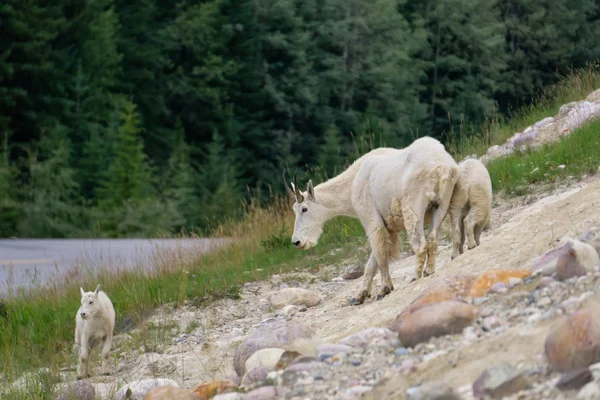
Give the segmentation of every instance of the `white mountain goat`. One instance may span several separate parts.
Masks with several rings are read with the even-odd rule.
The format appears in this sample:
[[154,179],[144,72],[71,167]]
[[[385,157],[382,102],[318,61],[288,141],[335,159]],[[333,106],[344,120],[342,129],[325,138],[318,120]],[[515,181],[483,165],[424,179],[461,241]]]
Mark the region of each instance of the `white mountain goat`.
[[100,285],[98,285],[94,292],[84,292],[83,288],[80,288],[81,294],[81,305],[77,313],[76,319],[75,343],[74,348],[78,348],[79,362],[77,373],[78,378],[91,376],[89,372],[89,367],[90,351],[101,342],[102,346],[101,354],[103,359],[102,364],[102,369],[104,374],[108,373],[108,356],[111,348],[115,323],[115,312],[112,303],[104,291],[99,291]]
[[468,249],[470,250],[480,245],[480,235],[490,219],[492,200],[492,186],[489,172],[482,162],[476,159],[466,159],[458,164],[459,176],[451,200],[448,215],[452,228],[452,235],[453,251],[451,260],[462,254],[466,235],[468,239]]
[[[285,185],[295,197],[293,208],[296,216],[292,241],[298,249],[307,249],[316,245],[322,232],[323,224],[332,217],[343,215],[360,219],[370,242],[372,251],[366,266],[362,284],[357,295],[350,300],[351,305],[361,304],[370,296],[372,281],[376,271],[380,271],[382,288],[376,299],[382,299],[394,289],[389,271],[389,262],[399,254],[398,232],[406,229],[411,245],[417,256],[415,276],[414,280],[434,273],[438,245],[437,238],[441,224],[446,215],[458,174],[457,164],[441,143],[430,137],[422,137],[403,149],[380,148],[363,155],[342,173],[314,187],[310,179],[305,192],[301,192],[298,188],[295,175],[291,188],[287,185],[284,170],[283,175]],[[431,217],[431,231],[426,240],[424,231],[425,219]]]

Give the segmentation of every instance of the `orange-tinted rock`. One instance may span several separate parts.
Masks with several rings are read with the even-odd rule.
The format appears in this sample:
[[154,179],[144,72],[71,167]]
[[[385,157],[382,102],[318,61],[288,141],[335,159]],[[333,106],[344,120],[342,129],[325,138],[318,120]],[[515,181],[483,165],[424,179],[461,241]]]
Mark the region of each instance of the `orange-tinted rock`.
[[526,269],[512,270],[492,269],[482,273],[477,278],[470,288],[470,293],[471,297],[481,297],[485,296],[491,286],[499,282],[508,284],[510,278],[517,278],[522,279],[532,274],[531,271]]
[[462,332],[465,327],[473,323],[475,316],[475,309],[472,305],[462,302],[453,300],[436,303],[427,304],[412,310],[412,312],[404,317],[397,326],[398,338],[404,347],[411,347],[417,344],[428,340],[433,337]]
[[466,300],[470,295],[470,289],[476,278],[474,275],[453,275],[435,279],[429,287],[398,315],[390,326],[391,330],[396,331],[403,318],[409,315],[415,310],[424,305],[451,300]]
[[237,387],[232,381],[226,380],[214,380],[212,381],[198,386],[192,391],[198,395],[201,400],[206,400],[210,399],[218,394],[228,393],[233,391]]
[[582,309],[569,317],[561,323],[549,333],[546,339],[544,348],[546,357],[554,369],[561,372],[587,367],[592,364],[600,362],[600,322],[597,312],[593,312],[589,309]]
[[161,386],[151,390],[144,396],[143,400],[199,400],[202,398],[190,391],[182,388],[171,386]]

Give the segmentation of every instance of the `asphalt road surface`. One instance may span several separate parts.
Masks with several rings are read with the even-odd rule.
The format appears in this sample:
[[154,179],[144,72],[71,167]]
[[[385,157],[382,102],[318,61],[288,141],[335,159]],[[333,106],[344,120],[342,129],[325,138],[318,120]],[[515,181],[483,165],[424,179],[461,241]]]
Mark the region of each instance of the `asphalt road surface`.
[[[212,239],[70,239],[0,239],[0,297],[4,297],[21,287],[28,288],[35,286],[60,283],[68,279],[78,279],[86,269],[105,269],[120,270],[134,268],[150,269],[157,265],[157,259],[169,261],[187,254],[199,254],[218,246],[220,242]],[[90,291],[95,288],[83,288]]]

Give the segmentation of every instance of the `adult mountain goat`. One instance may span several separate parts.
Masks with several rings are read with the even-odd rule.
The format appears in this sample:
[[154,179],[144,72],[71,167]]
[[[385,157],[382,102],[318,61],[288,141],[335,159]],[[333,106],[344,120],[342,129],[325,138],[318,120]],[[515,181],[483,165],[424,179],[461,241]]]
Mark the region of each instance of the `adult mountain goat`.
[[[296,216],[292,241],[297,248],[307,249],[316,245],[322,232],[323,224],[332,217],[343,215],[360,219],[367,235],[372,249],[358,294],[349,301],[351,305],[362,304],[370,295],[374,274],[379,268],[382,288],[376,299],[381,299],[394,290],[388,264],[399,255],[398,233],[403,230],[407,231],[411,247],[416,254],[415,279],[434,274],[438,245],[437,238],[443,220],[446,216],[455,184],[458,178],[458,171],[456,162],[439,141],[430,137],[422,137],[404,149],[378,148],[362,156],[343,172],[329,180],[314,187],[310,179],[305,192],[299,191],[295,175],[290,189],[285,178],[285,169],[283,175],[285,185],[295,197],[293,208]],[[426,218],[431,219],[431,231],[426,239],[424,229]]]
[[100,343],[102,344],[101,357],[102,355],[102,367],[103,373],[107,373],[108,359],[110,349],[112,344],[115,321],[115,311],[112,303],[104,291],[99,291],[100,285],[98,285],[94,292],[85,292],[81,287],[81,305],[76,315],[75,348],[79,350],[79,363],[76,375],[80,378],[90,376],[89,367],[90,350]]

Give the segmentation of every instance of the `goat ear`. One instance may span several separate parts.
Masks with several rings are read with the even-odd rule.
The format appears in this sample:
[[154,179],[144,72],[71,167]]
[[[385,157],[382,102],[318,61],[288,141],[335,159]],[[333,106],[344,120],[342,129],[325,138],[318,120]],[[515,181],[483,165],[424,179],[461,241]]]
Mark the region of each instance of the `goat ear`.
[[95,290],[95,294],[97,295],[99,291],[100,285],[101,284],[98,284],[96,289]]
[[85,294],[85,293],[82,287],[80,287],[80,291],[82,298]]
[[312,180],[309,180],[307,186],[307,192],[310,199],[315,200],[313,184],[312,185]]

